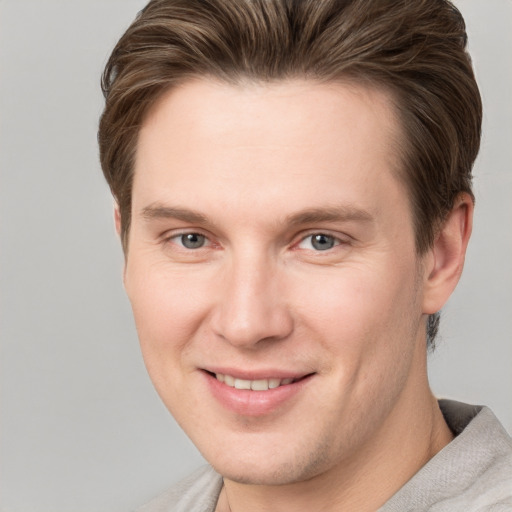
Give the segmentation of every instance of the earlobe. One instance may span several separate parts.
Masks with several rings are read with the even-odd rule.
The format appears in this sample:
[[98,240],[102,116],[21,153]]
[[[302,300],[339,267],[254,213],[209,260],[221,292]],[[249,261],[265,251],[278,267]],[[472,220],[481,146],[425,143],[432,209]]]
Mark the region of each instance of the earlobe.
[[466,193],[462,193],[456,199],[452,208],[441,227],[432,248],[430,249],[429,266],[426,270],[424,293],[423,310],[424,314],[434,314],[442,308],[454,290],[460,278],[463,268],[466,251],[471,233],[474,206],[472,198]]

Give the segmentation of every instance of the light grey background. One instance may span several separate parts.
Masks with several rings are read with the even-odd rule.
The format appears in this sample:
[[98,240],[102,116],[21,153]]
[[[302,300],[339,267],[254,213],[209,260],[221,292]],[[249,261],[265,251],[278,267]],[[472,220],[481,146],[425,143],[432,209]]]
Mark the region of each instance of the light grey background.
[[[131,510],[201,463],[200,457],[160,403],[143,368],[129,307],[121,285],[122,255],[112,227],[112,203],[99,168],[96,143],[97,120],[102,107],[98,76],[114,43],[145,2],[141,0],[0,0],[0,246],[1,483],[0,510],[4,512],[117,512]],[[463,280],[444,313],[440,346],[431,359],[431,381],[437,395],[489,405],[512,432],[512,120],[512,2],[508,0],[458,0],[469,26],[470,44],[485,105],[484,140],[475,171],[476,222]]]

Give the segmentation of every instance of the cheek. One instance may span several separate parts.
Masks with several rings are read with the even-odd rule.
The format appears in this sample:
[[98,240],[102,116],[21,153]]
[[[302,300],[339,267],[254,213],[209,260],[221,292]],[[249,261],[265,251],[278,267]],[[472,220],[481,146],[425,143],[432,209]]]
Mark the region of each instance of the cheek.
[[178,354],[184,351],[188,342],[200,325],[205,309],[204,304],[205,300],[204,287],[199,285],[199,276],[186,276],[182,273],[166,271],[157,267],[138,267],[135,263],[127,267],[126,280],[126,289],[133,311],[142,351],[147,365],[167,364]]
[[421,317],[414,268],[401,266],[395,270],[391,264],[384,268],[371,269],[360,267],[345,269],[333,273],[323,281],[325,286],[309,286],[297,288],[294,293],[299,298],[297,303],[302,303],[302,316],[312,329],[324,333],[324,341],[328,346],[330,352],[341,353],[342,357],[350,353],[346,360],[358,360],[357,353],[363,358],[363,352],[367,351],[372,354],[384,348],[388,351],[393,346],[409,343],[415,324]]
[[333,418],[350,418],[348,431],[359,431],[364,424],[370,433],[372,425],[378,425],[405,386],[413,363],[418,331],[421,316],[414,276],[412,272],[396,272],[388,279],[379,279],[380,273],[375,274],[353,271],[350,276],[331,280],[328,287],[321,293],[303,294],[308,298],[307,329],[315,333],[330,361],[324,370],[330,377],[331,389],[339,390],[339,399],[335,402],[327,400],[322,405],[324,409],[331,412]]
[[176,273],[165,272],[147,267],[133,265],[127,269],[126,280],[126,290],[130,300],[133,312],[142,354],[146,368],[156,390],[171,413],[179,421],[182,415],[194,417],[200,409],[195,396],[187,392],[187,379],[191,368],[187,363],[192,341],[201,323],[205,295],[194,289],[192,280]]

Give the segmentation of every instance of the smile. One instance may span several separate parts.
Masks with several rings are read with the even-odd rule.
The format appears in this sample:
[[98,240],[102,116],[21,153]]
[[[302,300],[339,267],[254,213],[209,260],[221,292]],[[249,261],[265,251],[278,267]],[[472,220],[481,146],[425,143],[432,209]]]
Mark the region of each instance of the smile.
[[236,378],[227,374],[216,373],[215,376],[217,380],[227,385],[227,386],[242,390],[266,391],[270,389],[274,389],[286,385],[291,384],[300,379],[286,378],[282,379],[278,378],[274,378],[251,380]]
[[211,393],[224,408],[239,415],[255,417],[268,414],[282,410],[286,403],[293,404],[296,396],[301,395],[316,374],[312,373],[307,374],[299,373],[291,374],[287,372],[279,376],[280,371],[256,372],[252,376],[248,373],[235,375],[230,371],[217,369],[213,371],[203,370],[204,381]]

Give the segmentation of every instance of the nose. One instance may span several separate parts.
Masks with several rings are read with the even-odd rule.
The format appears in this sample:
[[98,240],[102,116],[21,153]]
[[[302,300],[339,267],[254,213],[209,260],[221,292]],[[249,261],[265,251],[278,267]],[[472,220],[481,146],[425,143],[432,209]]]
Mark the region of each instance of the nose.
[[293,320],[292,313],[286,302],[285,291],[283,287],[283,279],[275,265],[263,258],[245,257],[232,262],[224,275],[221,291],[213,313],[212,322],[213,328],[216,334],[234,346],[241,348],[252,349],[261,346],[262,341],[277,341],[288,337],[293,330]]

